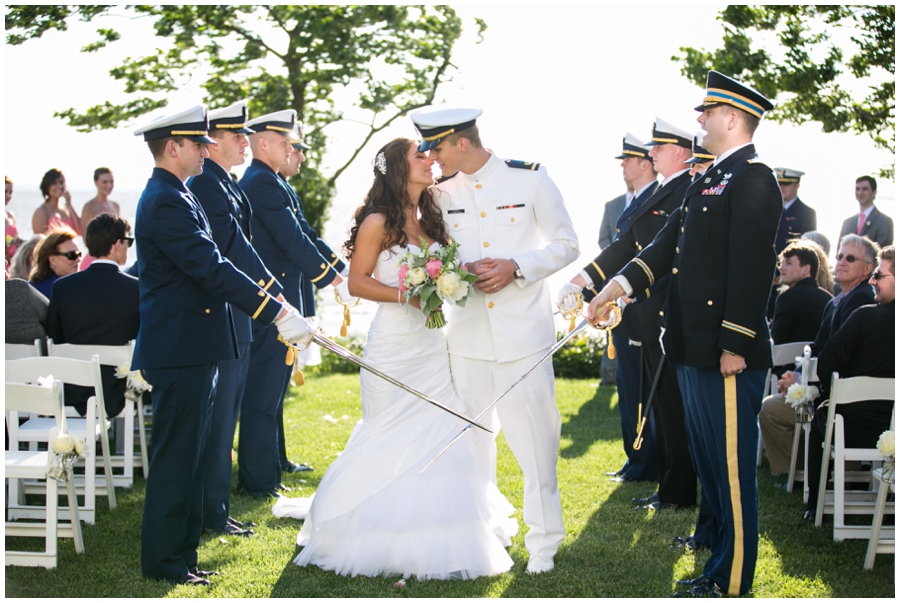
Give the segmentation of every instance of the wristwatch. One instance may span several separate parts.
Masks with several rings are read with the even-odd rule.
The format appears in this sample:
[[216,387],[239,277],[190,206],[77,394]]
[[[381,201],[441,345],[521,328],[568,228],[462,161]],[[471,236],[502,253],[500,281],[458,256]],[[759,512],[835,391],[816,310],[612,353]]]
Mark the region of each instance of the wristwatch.
[[514,273],[515,279],[523,279],[525,278],[517,262],[514,259],[510,261],[512,261],[514,265],[515,269]]

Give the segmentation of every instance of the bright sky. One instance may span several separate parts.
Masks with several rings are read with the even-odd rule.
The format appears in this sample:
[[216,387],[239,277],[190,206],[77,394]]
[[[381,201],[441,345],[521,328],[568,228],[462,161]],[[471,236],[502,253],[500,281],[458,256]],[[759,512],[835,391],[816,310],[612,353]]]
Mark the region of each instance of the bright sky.
[[[562,191],[581,240],[582,261],[597,254],[597,234],[604,202],[625,191],[617,156],[626,130],[648,140],[656,115],[691,132],[699,129],[693,109],[704,93],[680,75],[678,65],[670,60],[682,45],[712,49],[720,44],[722,28],[715,18],[720,6],[689,7],[625,5],[601,7],[458,6],[467,30],[454,52],[455,78],[439,89],[439,99],[483,107],[479,124],[485,144],[502,157],[542,162]],[[17,196],[36,191],[42,174],[52,166],[64,171],[77,208],[90,198],[93,169],[104,164],[114,170],[119,197],[136,199],[153,166],[145,144],[131,134],[136,126],[81,135],[51,114],[73,106],[81,110],[105,100],[123,101],[126,97],[107,72],[124,57],[143,55],[155,46],[148,19],[129,20],[118,16],[110,25],[120,30],[124,39],[95,54],[81,54],[78,48],[95,39],[96,24],[73,23],[68,32],[52,32],[18,47],[5,47],[5,173],[15,181]],[[763,122],[755,139],[761,158],[773,167],[784,166],[805,171],[799,196],[818,211],[820,229],[834,244],[843,219],[858,211],[853,192],[855,178],[894,162],[890,153],[876,150],[868,137],[822,133],[819,125],[789,126]],[[338,193],[324,237],[336,248],[344,240],[348,221],[371,182],[371,158],[377,148],[395,136],[415,136],[410,122],[404,118],[370,145],[338,182]],[[349,123],[333,127],[327,164],[340,166],[361,136],[359,125]],[[893,216],[895,184],[880,180],[876,205]],[[474,16],[482,17],[489,25],[484,42],[476,46]],[[189,86],[179,93],[179,104],[200,99],[201,93]],[[33,207],[16,207],[19,222],[28,225]],[[556,276],[566,281],[582,262]]]

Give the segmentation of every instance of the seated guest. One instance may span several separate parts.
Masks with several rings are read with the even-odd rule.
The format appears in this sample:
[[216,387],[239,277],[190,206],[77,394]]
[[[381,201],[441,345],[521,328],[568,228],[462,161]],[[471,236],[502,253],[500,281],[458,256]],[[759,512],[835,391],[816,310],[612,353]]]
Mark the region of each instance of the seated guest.
[[833,296],[829,291],[819,287],[815,278],[819,268],[819,257],[811,241],[794,241],[789,243],[781,253],[780,262],[780,284],[786,287],[776,299],[774,316],[771,326],[771,336],[775,344],[804,341],[813,341],[818,333],[821,317],[827,302],[832,300]]
[[[833,333],[837,331],[855,309],[873,302],[874,296],[872,289],[867,283],[875,263],[877,246],[868,239],[854,235],[846,235],[842,241],[836,267],[836,278],[841,287],[841,294],[825,305],[819,329],[811,346],[812,356],[817,356]],[[763,403],[759,416],[760,433],[769,459],[772,475],[788,473],[795,426],[794,410],[784,402],[784,396],[791,384],[799,382],[799,373],[788,371],[782,374],[778,383],[779,395],[768,397]]]
[[[878,268],[871,276],[869,283],[874,289],[876,305],[868,305],[858,308],[824,345],[818,357],[817,371],[823,390],[822,400],[828,397],[832,375],[835,371],[843,378],[861,376],[891,378],[895,377],[895,315],[894,311],[895,291],[895,273],[894,246],[887,246],[879,254]],[[889,428],[894,405],[893,400],[874,400],[839,406],[835,411],[843,416],[845,445],[852,448],[874,448],[880,435]],[[817,409],[809,444],[809,480],[810,492],[804,517],[813,521],[817,503],[828,408],[825,403]]]
[[9,267],[10,277],[24,280],[28,280],[32,270],[32,264],[36,247],[46,236],[39,234],[32,237],[20,246],[13,258]]
[[22,279],[13,278],[7,280],[5,284],[6,322],[5,343],[18,344],[33,344],[35,339],[44,339],[46,335],[46,324],[48,304],[47,298]]
[[832,269],[828,260],[828,255],[830,252],[830,244],[826,237],[815,231],[804,233],[800,240],[809,241],[816,244],[815,250],[819,258],[819,267],[817,272],[813,275],[819,287],[820,287],[833,294],[835,287],[835,283]]
[[[118,269],[126,262],[128,249],[135,239],[129,235],[131,227],[125,219],[109,214],[100,214],[89,223],[85,235],[85,242],[94,260],[86,270],[55,283],[49,306],[47,332],[55,343],[106,345],[124,345],[137,336],[139,324],[139,291],[137,279],[123,273]],[[126,379],[115,379],[115,367],[103,366],[101,371],[107,415],[114,418],[123,410]],[[66,385],[65,404],[74,406],[79,413],[84,414],[88,397],[93,394],[93,388],[78,388]]]
[[50,229],[43,240],[38,244],[35,250],[32,270],[29,277],[30,284],[49,299],[52,297],[52,289],[55,282],[64,277],[77,272],[81,255],[74,240],[77,235],[74,230],[66,226],[57,226]]

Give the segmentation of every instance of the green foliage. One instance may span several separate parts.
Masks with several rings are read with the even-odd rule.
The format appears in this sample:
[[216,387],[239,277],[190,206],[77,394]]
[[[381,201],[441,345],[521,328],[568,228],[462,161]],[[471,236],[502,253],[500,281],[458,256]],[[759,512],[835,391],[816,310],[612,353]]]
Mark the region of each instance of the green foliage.
[[[80,111],[70,107],[54,114],[82,132],[117,127],[166,104],[166,97],[203,72],[206,105],[213,109],[249,97],[251,116],[294,107],[305,127],[306,140],[311,146],[300,177],[294,183],[304,200],[307,220],[318,230],[322,229],[337,179],[372,138],[410,110],[432,103],[439,85],[450,79],[452,49],[462,32],[462,22],[449,6],[337,5],[131,5],[123,8],[130,18],[152,18],[158,46],[143,57],[127,57],[109,74],[137,98],[121,104],[105,103]],[[92,21],[123,9],[106,5],[9,5],[6,15],[7,44],[21,44],[51,30],[65,31],[69,20]],[[356,150],[332,174],[321,174],[320,166],[327,144],[326,127],[344,118],[345,109],[334,102],[342,93],[358,100],[354,104],[354,122],[359,111],[368,112]],[[82,48],[85,53],[98,51],[121,37],[113,28],[100,27],[99,40]],[[476,18],[479,36],[487,25]]]
[[[893,4],[868,6],[767,5],[763,6],[730,5],[718,14],[724,28],[723,47],[712,52],[688,47],[680,48],[682,54],[671,59],[682,64],[682,75],[701,86],[705,86],[707,70],[714,69],[751,84],[768,97],[777,100],[770,116],[780,122],[803,123],[811,120],[821,123],[825,132],[852,132],[869,135],[878,147],[894,152],[895,116],[895,8]],[[782,56],[773,56],[765,46],[755,47],[754,40],[776,36]],[[832,40],[833,34],[839,34],[848,30],[853,46],[848,50]],[[882,176],[893,177],[893,165],[882,169]],[[848,82],[848,75],[858,80]]]
[[[600,374],[600,364],[607,346],[605,332],[596,331],[584,334],[571,341],[554,355],[552,360],[555,374],[557,378],[569,378],[598,379]],[[563,337],[565,333],[557,332],[557,341]]]
[[[358,365],[335,354],[325,348],[321,348],[321,364],[308,367],[305,371],[315,374],[327,375],[332,374],[358,374],[360,369]],[[329,338],[334,342],[348,350],[357,356],[362,357],[363,350],[366,338],[362,336],[355,336],[351,337],[341,337]]]

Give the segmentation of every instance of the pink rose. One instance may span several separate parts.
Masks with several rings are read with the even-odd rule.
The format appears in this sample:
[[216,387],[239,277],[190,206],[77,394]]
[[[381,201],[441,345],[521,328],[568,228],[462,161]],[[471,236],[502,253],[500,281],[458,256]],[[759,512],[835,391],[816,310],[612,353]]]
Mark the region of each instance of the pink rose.
[[425,266],[425,270],[429,277],[433,279],[437,278],[442,268],[443,264],[441,260],[435,259],[427,262]]
[[407,289],[405,282],[406,276],[409,269],[408,265],[404,263],[401,266],[399,270],[399,288],[401,292],[405,292]]

